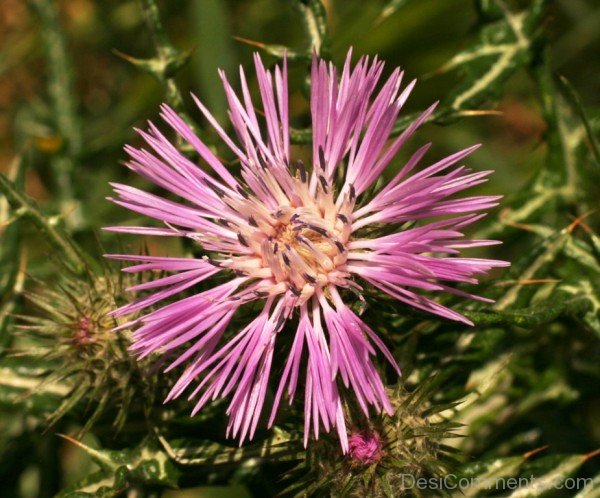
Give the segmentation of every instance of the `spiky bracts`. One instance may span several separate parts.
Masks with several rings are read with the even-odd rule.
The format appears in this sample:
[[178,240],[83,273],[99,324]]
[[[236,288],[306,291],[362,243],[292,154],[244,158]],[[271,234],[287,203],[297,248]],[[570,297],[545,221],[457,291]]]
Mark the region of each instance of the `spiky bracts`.
[[[470,323],[466,318],[434,301],[423,293],[443,291],[474,299],[486,300],[454,288],[455,283],[477,283],[476,277],[506,262],[458,256],[461,249],[497,243],[489,240],[465,240],[461,229],[477,221],[485,210],[497,204],[498,196],[454,197],[463,191],[484,182],[490,171],[472,172],[464,166],[454,166],[475,149],[469,148],[415,171],[429,146],[420,148],[385,187],[367,194],[401,148],[436,107],[432,105],[399,136],[391,139],[393,126],[415,83],[402,87],[402,72],[397,68],[378,90],[384,63],[364,57],[352,68],[349,54],[339,79],[335,66],[314,58],[311,71],[312,161],[308,168],[290,155],[286,61],[271,74],[256,55],[255,61],[264,125],[252,101],[244,72],[240,69],[241,97],[235,94],[225,75],[221,73],[237,142],[230,138],[198,99],[198,107],[239,162],[242,171],[236,177],[178,114],[165,105],[160,116],[200,156],[202,168],[187,158],[152,124],[141,135],[151,149],[128,147],[129,168],[180,199],[176,201],[117,183],[115,203],[165,224],[160,227],[114,227],[109,230],[133,234],[184,237],[195,241],[206,254],[202,259],[186,258],[113,255],[115,259],[136,262],[128,271],[163,271],[171,274],[136,287],[147,294],[138,301],[121,307],[115,314],[146,313],[125,325],[134,328],[132,349],[140,359],[157,352],[165,357],[168,371],[181,365],[186,368],[167,399],[187,394],[195,402],[194,413],[216,398],[231,396],[228,433],[242,441],[255,435],[268,391],[274,392],[269,424],[273,423],[285,392],[291,403],[300,385],[304,384],[305,445],[311,431],[317,438],[321,429],[337,431],[344,452],[349,446],[340,385],[344,385],[367,417],[370,407],[390,414],[394,411],[373,359],[378,351],[400,372],[383,341],[348,305],[369,285],[411,306],[451,319]],[[279,334],[293,334],[292,346],[276,387],[269,383]],[[228,330],[232,317],[249,304],[263,304],[257,315],[238,331]],[[185,298],[177,297],[203,282],[213,281],[217,274],[231,279]],[[387,226],[387,235],[375,236],[372,228]]]
[[[39,359],[40,363],[50,366],[42,376],[39,389],[43,389],[44,385],[59,382],[70,386],[70,391],[64,398],[57,410],[50,415],[48,423],[52,425],[75,408],[87,412],[86,423],[80,430],[81,434],[86,433],[101,417],[109,415],[116,430],[120,430],[129,416],[152,401],[151,386],[153,376],[141,374],[147,366],[133,360],[128,352],[129,338],[124,334],[116,334],[112,331],[120,322],[111,315],[116,303],[123,302],[126,287],[139,280],[139,276],[122,276],[107,268],[102,272],[90,272],[84,275],[73,274],[65,267],[60,281],[50,284],[40,281],[37,289],[27,294],[28,299],[37,307],[31,313],[20,317],[22,332],[40,340],[41,348],[28,352]],[[146,400],[132,407],[133,399],[143,393]]]
[[[350,427],[350,448],[348,454],[343,455],[336,441],[324,438],[309,447],[304,461],[286,475],[286,482],[290,483],[282,495],[299,497],[320,496],[336,496],[385,498],[412,496],[417,479],[435,479],[452,484],[449,476],[457,464],[454,460],[452,448],[445,445],[445,440],[455,437],[454,431],[459,425],[448,421],[439,414],[450,405],[444,402],[438,405],[433,401],[436,396],[436,378],[424,382],[416,390],[408,391],[400,384],[388,393],[394,410],[391,415],[384,414],[368,419],[359,416],[355,417],[356,423]],[[429,496],[434,496],[436,491],[428,490]]]

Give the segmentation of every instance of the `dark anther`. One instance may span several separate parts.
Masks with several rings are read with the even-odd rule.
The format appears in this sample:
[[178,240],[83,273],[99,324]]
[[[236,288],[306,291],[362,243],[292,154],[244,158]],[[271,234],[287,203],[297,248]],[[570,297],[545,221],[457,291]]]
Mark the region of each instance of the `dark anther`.
[[255,227],[258,227],[258,225],[254,217],[252,216],[250,216],[249,220],[248,218],[248,222],[251,226]]
[[249,197],[249,194],[239,185],[236,186],[236,191],[246,199],[250,198]]
[[280,329],[282,327],[286,320],[285,316],[282,314],[280,315],[279,315],[275,328],[276,331]]
[[303,277],[306,281],[310,283],[315,284],[317,283],[317,280],[313,277],[310,275],[304,272]]
[[247,241],[244,236],[240,233],[238,233],[237,236],[239,243],[246,247],[249,247],[249,245]]
[[296,288],[293,284],[288,284],[288,288],[296,297],[300,297],[301,293],[301,291]]
[[320,227],[313,225],[307,224],[306,226],[313,231],[325,237],[329,237],[329,235],[328,231]]
[[203,180],[203,184],[204,182],[208,187],[221,194],[222,195],[226,195],[226,193],[224,189],[217,185],[207,180]]
[[304,164],[302,160],[297,160],[296,165],[300,174],[300,179],[302,183],[306,183],[307,179],[307,172]]
[[337,216],[337,218],[343,222],[345,224],[347,224],[349,222],[348,218],[344,215],[340,213],[338,213]]
[[318,153],[319,165],[321,169],[321,170],[325,171],[326,164],[325,160],[325,156],[324,151],[322,147],[319,147]]
[[320,176],[318,177],[321,184],[322,188],[325,193],[328,193],[328,189],[327,182],[326,178],[322,175],[318,175]]

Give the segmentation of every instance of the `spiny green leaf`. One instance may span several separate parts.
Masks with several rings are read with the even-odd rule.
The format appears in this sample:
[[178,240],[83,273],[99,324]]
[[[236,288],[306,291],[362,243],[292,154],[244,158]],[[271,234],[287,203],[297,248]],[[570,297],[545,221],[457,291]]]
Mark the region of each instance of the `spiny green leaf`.
[[556,297],[550,300],[527,307],[514,310],[509,310],[498,312],[493,310],[477,311],[465,311],[463,314],[479,326],[502,325],[512,325],[527,328],[532,328],[555,320],[560,317],[581,317],[586,315],[592,308],[589,298],[592,297],[583,288],[580,292],[573,292],[574,296],[569,299],[560,298]]
[[548,0],[536,0],[529,10],[518,13],[510,12],[501,0],[496,0],[498,7],[502,10],[503,18],[482,28],[477,41],[469,48],[455,56],[441,68],[440,72],[456,69],[460,69],[464,76],[463,81],[446,99],[446,105],[453,109],[475,108],[488,98],[499,94],[505,81],[519,69],[523,68],[532,59],[532,45]]
[[237,463],[251,459],[258,461],[282,461],[303,459],[304,453],[299,438],[275,426],[272,436],[263,441],[241,447],[232,447],[210,441],[179,440],[167,441],[160,436],[159,439],[171,458],[182,465],[219,465]]
[[121,496],[126,487],[125,483],[121,481],[120,476],[116,476],[102,470],[93,473],[76,483],[66,488],[58,494],[55,498],[116,498]]
[[574,498],[600,498],[600,473],[593,478],[589,480],[584,486],[577,494]]
[[534,475],[536,479],[535,486],[522,487],[514,491],[508,496],[511,498],[531,498],[548,495],[554,493],[559,483],[572,476],[576,473],[586,460],[586,456],[582,455],[552,455],[534,462],[523,470],[523,476],[527,477]]
[[106,475],[112,475],[116,478],[123,474],[124,481],[155,485],[161,485],[171,487],[176,487],[180,476],[180,472],[166,453],[152,440],[148,438],[136,447],[122,450],[111,450],[95,449],[67,436],[63,436],[88,454],[101,468]]
[[41,376],[47,371],[48,365],[40,361],[25,357],[9,358],[0,358],[0,406],[11,410],[22,409],[31,414],[43,417],[55,411],[71,389],[68,384],[57,382],[47,383],[41,386]]
[[559,80],[566,94],[574,108],[576,109],[587,133],[589,141],[597,162],[600,163],[600,146],[598,143],[598,139],[595,134],[580,100],[579,96],[567,78],[560,76]]
[[[15,219],[11,219],[10,206],[5,198],[0,198],[0,228],[4,228],[0,233],[0,349],[9,345],[12,339],[8,332],[8,325],[14,320],[12,315],[15,311],[16,302],[23,288],[22,247],[22,222],[18,219],[19,214]],[[25,178],[25,160],[24,156],[18,156],[10,166],[9,177],[19,189],[23,189]]]
[[286,57],[288,61],[302,61],[307,62],[311,60],[311,53],[296,51],[283,45],[272,44],[268,44],[257,41],[251,40],[234,35],[234,39],[245,44],[258,48],[268,54],[278,58],[279,59]]
[[324,6],[321,0],[296,0],[296,4],[301,12],[305,29],[310,41],[308,53],[314,52],[323,57],[327,58],[329,53],[329,40],[327,22],[327,14]]

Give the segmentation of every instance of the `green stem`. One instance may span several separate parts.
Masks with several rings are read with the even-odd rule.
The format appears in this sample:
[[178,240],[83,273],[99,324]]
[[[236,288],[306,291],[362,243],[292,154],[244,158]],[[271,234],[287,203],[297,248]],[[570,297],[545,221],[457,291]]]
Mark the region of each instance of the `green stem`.
[[184,117],[189,124],[192,124],[191,120],[187,115],[184,110],[183,100],[181,92],[173,79],[174,75],[187,61],[187,54],[182,53],[172,45],[167,35],[161,20],[159,10],[155,0],[141,0],[141,5],[153,38],[159,64],[152,72],[165,85],[165,90],[167,102]]
[[491,311],[473,312],[468,311],[462,312],[465,316],[473,321],[478,327],[485,326],[516,326],[524,328],[533,328],[553,321],[561,317],[580,317],[590,310],[591,305],[588,299],[584,297],[573,297],[575,298],[562,300],[555,302],[536,305],[518,310],[497,312],[492,310]]
[[65,209],[72,209],[74,197],[72,178],[74,166],[74,160],[81,154],[82,142],[81,127],[77,117],[72,64],[68,54],[66,41],[62,31],[55,2],[51,0],[30,0],[41,22],[44,45],[46,52],[46,69],[48,76],[48,91],[51,102],[53,117],[57,132],[63,142],[62,150],[52,158],[51,163],[60,197]]
[[310,41],[309,54],[313,51],[318,55],[324,58],[330,58],[329,46],[330,42],[328,33],[327,18],[326,11],[321,0],[298,0],[298,7],[302,14],[305,29]]
[[57,226],[55,221],[44,216],[37,206],[36,203],[22,192],[18,190],[12,182],[2,174],[0,174],[0,191],[5,195],[8,202],[16,211],[18,215],[30,219],[36,226],[47,238],[49,243],[63,255],[69,262],[73,264],[75,270],[83,273],[89,261],[89,257],[83,252],[69,236],[69,235]]
[[[10,221],[10,206],[3,198],[0,202],[0,220],[10,224],[3,230],[1,238],[0,262],[3,272],[0,278],[0,351],[12,341],[13,335],[8,333],[8,328],[13,319],[13,315],[18,299],[23,287],[23,275],[21,265],[23,258],[22,251],[23,239],[20,220]],[[9,177],[19,188],[23,187],[25,179],[25,169],[23,156],[18,156],[11,166],[9,173]]]

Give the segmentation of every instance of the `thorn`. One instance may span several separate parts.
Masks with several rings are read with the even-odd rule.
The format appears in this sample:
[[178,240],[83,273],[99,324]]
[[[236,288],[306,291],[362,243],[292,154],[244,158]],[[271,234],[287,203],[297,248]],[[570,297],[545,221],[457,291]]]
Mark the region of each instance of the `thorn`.
[[595,212],[598,210],[590,210],[585,213],[574,219],[572,223],[567,227],[567,232],[570,233],[578,226],[581,226],[585,228],[589,228],[583,221]]
[[258,41],[252,40],[237,36],[232,36],[235,40],[248,45],[257,47],[263,49],[266,47],[266,44]]
[[600,448],[597,449],[584,455],[583,456],[584,460],[586,460],[586,461],[600,455]]
[[526,452],[523,456],[524,459],[528,459],[537,454],[544,451],[548,448],[549,448],[549,445],[545,445],[543,446],[530,451]]

